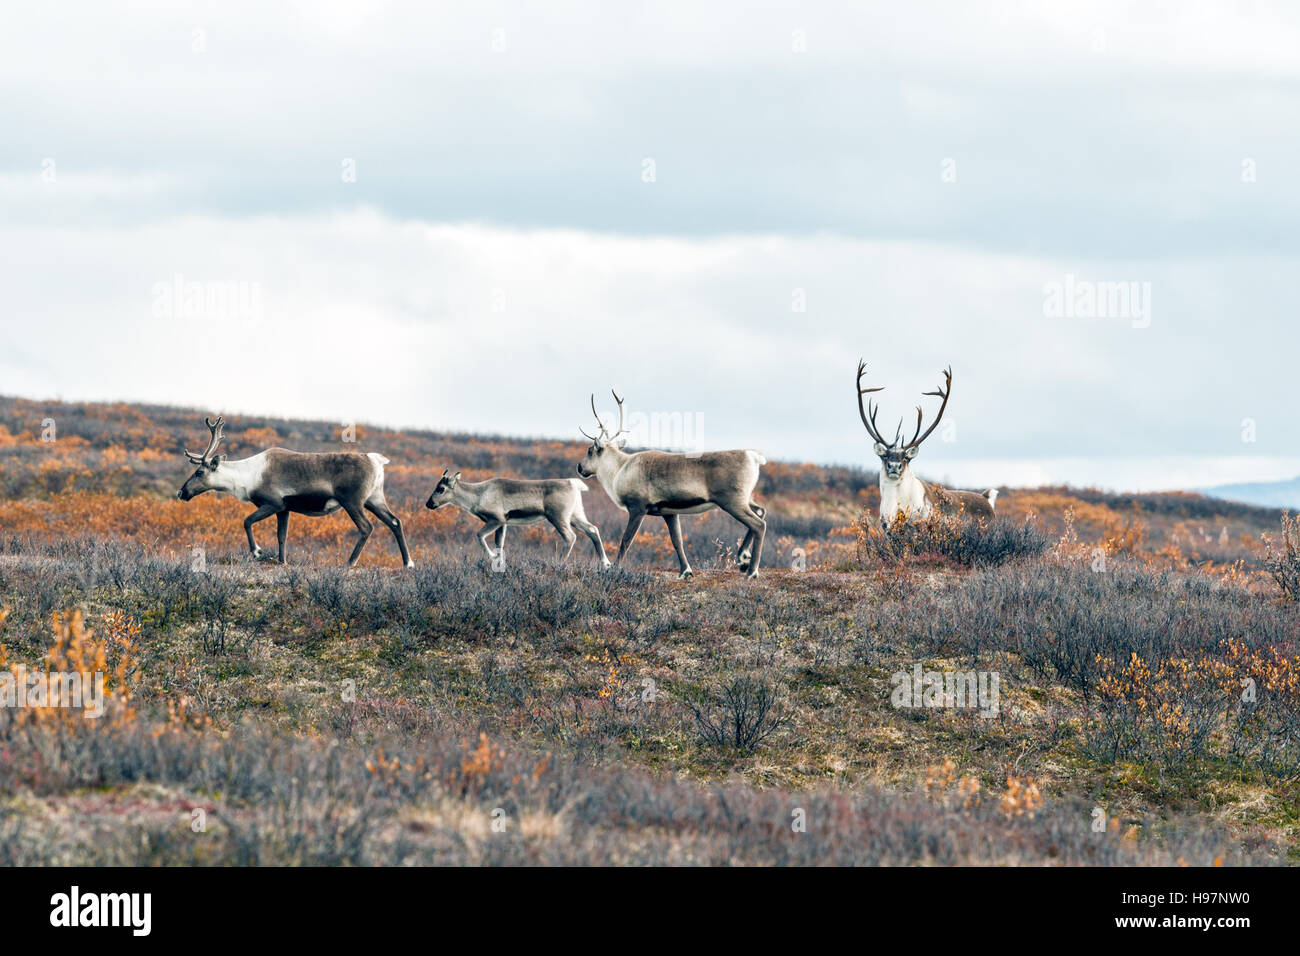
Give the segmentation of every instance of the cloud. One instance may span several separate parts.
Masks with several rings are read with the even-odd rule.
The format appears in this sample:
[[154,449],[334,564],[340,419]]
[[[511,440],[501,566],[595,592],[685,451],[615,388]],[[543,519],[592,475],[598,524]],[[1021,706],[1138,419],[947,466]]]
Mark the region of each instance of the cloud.
[[[884,383],[882,420],[910,417],[947,363],[955,368],[950,443],[935,434],[922,455],[925,468],[1005,484],[988,460],[1055,460],[1054,480],[1094,474],[1077,462],[1163,458],[1198,449],[1213,463],[1288,452],[1298,434],[1287,406],[1287,356],[1267,347],[1269,301],[1281,294],[1280,263],[1060,262],[925,243],[830,237],[649,238],[393,220],[375,209],[343,214],[245,219],[194,217],[128,227],[64,228],[0,227],[0,245],[22,252],[0,266],[16,322],[6,325],[0,369],[7,392],[80,398],[123,398],[404,426],[569,437],[588,424],[587,396],[615,386],[637,412],[693,415],[702,444],[758,447],[774,458],[870,463],[850,384],[859,355],[867,357],[872,382]],[[1129,318],[1062,319],[1044,316],[1043,285],[1069,269],[1086,278],[1147,279],[1153,286],[1151,326],[1137,329]],[[1241,443],[1244,417],[1255,418],[1256,443]],[[1249,387],[1223,391],[1252,362]]]
[[[836,234],[955,242],[1033,255],[1140,256],[1296,249],[1300,142],[1277,117],[1300,113],[1300,11],[1262,10],[1249,14],[1203,6],[1007,2],[937,3],[870,9],[848,3],[773,6],[660,4],[623,11],[585,2],[548,5],[545,13],[503,2],[463,8],[394,3],[116,7],[90,3],[79,16],[54,16],[38,7],[13,12],[5,22],[12,54],[0,61],[0,83],[15,94],[0,100],[0,172],[35,178],[45,157],[65,170],[168,177],[171,188],[111,209],[126,220],[171,216],[177,208],[214,215],[302,214],[371,205],[395,217],[647,235]],[[646,158],[656,160],[656,182],[641,180]],[[355,161],[356,182],[342,181],[343,161]],[[1254,183],[1241,181],[1246,161],[1254,163]],[[948,160],[956,181],[940,178]]]
[[[577,435],[589,395],[615,385],[641,410],[697,415],[707,444],[758,446],[774,457],[869,463],[847,382],[860,355],[868,358],[890,422],[907,415],[946,363],[954,364],[953,442],[925,449],[925,470],[995,484],[1006,474],[1164,486],[1173,474],[1237,481],[1286,464],[1300,432],[1288,410],[1300,185],[1300,138],[1279,118],[1300,112],[1300,10],[1186,4],[962,2],[866,7],[853,3],[596,5],[592,3],[444,5],[305,1],[283,5],[85,4],[76,15],[32,5],[7,13],[0,95],[0,276],[6,295],[0,390],[35,395],[166,400],[215,408],[526,434]],[[1151,294],[1149,328],[1121,315],[1050,317],[1046,289],[1134,283]]]

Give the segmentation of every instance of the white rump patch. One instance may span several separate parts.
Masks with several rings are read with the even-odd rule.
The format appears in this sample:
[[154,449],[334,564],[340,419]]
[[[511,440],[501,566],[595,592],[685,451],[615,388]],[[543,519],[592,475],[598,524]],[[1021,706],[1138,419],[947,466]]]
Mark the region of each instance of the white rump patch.
[[584,481],[580,479],[572,478],[569,479],[577,490],[584,493],[588,491],[588,487]]
[[747,449],[747,453],[756,465],[763,465],[767,463],[764,455],[757,451],[752,449]]
[[378,453],[373,452],[367,453],[367,457],[377,466],[374,481],[366,496],[367,500],[378,493],[382,492],[384,484],[384,466],[389,463],[389,459]]
[[999,493],[997,489],[989,489],[985,494],[992,509],[995,505],[995,501]]

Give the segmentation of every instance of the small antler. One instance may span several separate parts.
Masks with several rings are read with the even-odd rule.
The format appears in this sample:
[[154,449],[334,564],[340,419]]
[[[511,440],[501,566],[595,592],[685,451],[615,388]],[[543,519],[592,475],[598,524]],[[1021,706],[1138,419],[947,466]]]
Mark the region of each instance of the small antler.
[[205,418],[205,423],[211,433],[209,443],[203,455],[196,455],[185,450],[186,455],[194,464],[204,464],[208,462],[211,456],[223,438],[224,418],[219,416],[215,423],[209,418]]
[[943,416],[950,394],[952,374],[950,366],[943,373],[945,377],[945,383],[933,391],[922,393],[927,396],[942,397],[942,403],[935,420],[922,435],[920,431],[923,418],[922,408],[917,407],[917,428],[912,440],[905,447],[910,448],[920,446],[936,428]]
[[872,400],[868,402],[868,406],[864,406],[862,396],[866,394],[881,391],[884,387],[868,388],[862,388],[862,378],[866,370],[865,361],[861,359],[858,368],[856,381],[857,399],[861,418],[864,425],[873,439],[880,444],[889,445],[881,435],[875,422],[876,415],[879,409]]

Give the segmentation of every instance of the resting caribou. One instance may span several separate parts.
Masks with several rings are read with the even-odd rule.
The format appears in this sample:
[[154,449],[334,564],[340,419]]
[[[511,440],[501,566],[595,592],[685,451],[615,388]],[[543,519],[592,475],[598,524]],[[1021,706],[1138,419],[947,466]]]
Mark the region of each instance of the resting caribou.
[[264,554],[254,540],[253,525],[273,515],[277,517],[278,562],[285,563],[285,547],[290,512],[319,518],[343,508],[360,532],[347,566],[355,565],[374,527],[364,513],[369,510],[394,533],[405,566],[413,567],[399,519],[389,510],[383,493],[384,467],[390,461],[380,454],[355,452],[302,453],[275,447],[243,460],[231,461],[214,453],[223,437],[224,419],[220,417],[215,422],[205,419],[211,438],[203,455],[184,452],[197,469],[176,495],[185,502],[208,490],[223,491],[258,507],[244,521],[250,550],[255,560]]
[[887,443],[879,431],[875,421],[879,409],[872,400],[864,408],[862,395],[882,391],[884,387],[862,388],[862,378],[866,370],[865,361],[860,361],[857,374],[857,399],[861,420],[874,441],[874,451],[880,460],[880,519],[887,527],[900,513],[915,519],[924,520],[934,513],[951,514],[963,512],[974,517],[992,517],[997,493],[996,488],[980,493],[947,489],[919,479],[908,465],[918,454],[920,446],[937,427],[944,413],[950,395],[952,375],[951,368],[944,370],[945,384],[923,395],[939,397],[943,400],[936,418],[925,432],[921,433],[923,414],[921,407],[917,407],[917,428],[911,440],[903,443],[901,419],[893,441]]
[[[477,536],[489,559],[499,566],[504,566],[504,540],[507,526],[549,522],[567,545],[562,560],[567,560],[576,540],[574,526],[591,540],[602,566],[610,565],[597,526],[587,520],[581,497],[588,489],[584,481],[572,478],[532,480],[493,478],[478,482],[461,482],[460,471],[451,476],[446,468],[425,505],[431,511],[445,505],[454,505],[480,519],[484,523]],[[495,554],[486,540],[490,535],[494,535]]]
[[619,429],[612,434],[604,427],[591,396],[591,406],[600,430],[596,437],[581,431],[592,443],[576,471],[584,478],[595,476],[610,498],[629,514],[615,563],[620,563],[646,516],[663,516],[678,558],[683,580],[694,576],[682,543],[680,516],[720,508],[746,527],[747,533],[737,552],[738,567],[752,578],[757,576],[765,531],[765,509],[755,503],[752,497],[765,457],[755,450],[734,450],[687,455],[650,450],[631,453],[625,451],[623,400],[611,390],[619,411]]

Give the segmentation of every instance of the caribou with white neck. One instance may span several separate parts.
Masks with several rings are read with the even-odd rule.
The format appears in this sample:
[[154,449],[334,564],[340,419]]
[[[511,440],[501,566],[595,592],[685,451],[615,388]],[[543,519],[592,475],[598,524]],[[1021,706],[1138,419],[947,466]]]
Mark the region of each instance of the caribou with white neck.
[[367,510],[393,531],[405,567],[413,567],[400,521],[387,506],[383,490],[384,466],[390,461],[380,454],[355,452],[303,453],[276,447],[242,460],[230,461],[214,452],[223,438],[224,418],[204,420],[210,432],[209,445],[202,455],[184,452],[197,469],[179,490],[177,497],[185,502],[207,491],[221,491],[258,507],[243,521],[253,559],[261,558],[263,553],[254,540],[253,525],[273,515],[277,516],[278,561],[284,564],[289,515],[293,512],[317,518],[344,509],[360,533],[347,565],[355,565],[374,527],[365,514]]
[[994,488],[981,493],[947,489],[918,478],[910,466],[925,441],[941,421],[950,396],[952,375],[950,367],[944,371],[945,384],[923,395],[940,397],[942,401],[938,414],[922,435],[923,411],[918,405],[916,431],[910,441],[903,443],[901,419],[893,441],[886,442],[874,422],[879,409],[872,400],[864,407],[863,395],[881,391],[884,387],[862,388],[862,378],[866,370],[865,362],[860,360],[856,383],[858,407],[863,424],[874,441],[873,450],[880,460],[880,519],[887,526],[900,514],[915,520],[925,520],[933,514],[952,514],[963,513],[976,518],[993,516],[997,492]]
[[752,500],[760,468],[767,460],[755,450],[734,450],[686,455],[649,450],[632,453],[625,451],[623,400],[612,392],[619,411],[619,428],[611,434],[604,426],[591,397],[591,406],[600,430],[596,437],[582,432],[592,443],[576,471],[584,478],[595,476],[612,501],[629,514],[615,563],[619,564],[647,515],[663,516],[679,561],[681,578],[688,579],[694,575],[685,552],[680,527],[680,516],[720,508],[741,523],[748,531],[736,554],[739,568],[753,579],[758,573],[765,530],[765,510]]

